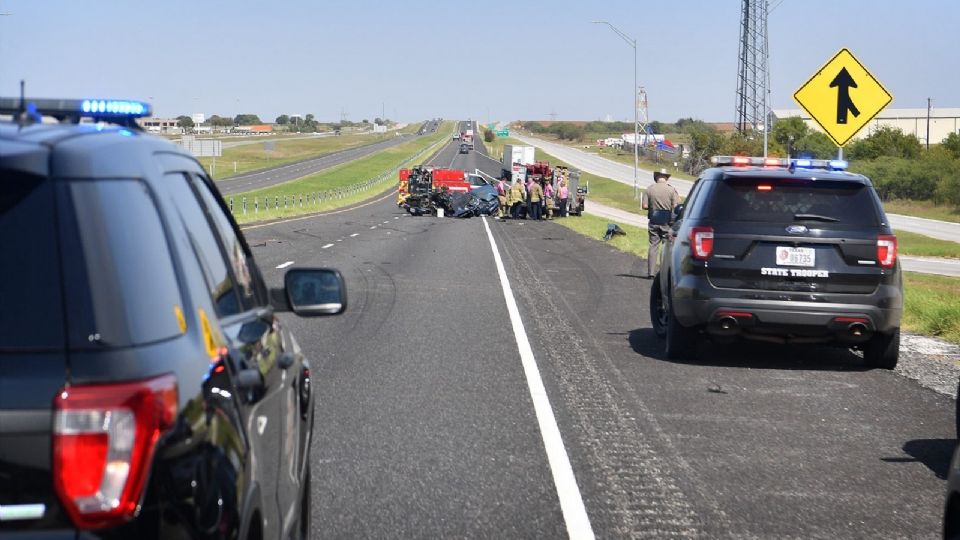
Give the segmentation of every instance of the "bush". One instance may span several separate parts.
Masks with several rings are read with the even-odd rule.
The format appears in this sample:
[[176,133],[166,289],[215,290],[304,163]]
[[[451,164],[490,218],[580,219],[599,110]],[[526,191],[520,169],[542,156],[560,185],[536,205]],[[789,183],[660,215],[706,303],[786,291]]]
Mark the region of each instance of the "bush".
[[887,126],[882,126],[864,139],[857,141],[850,146],[849,159],[874,159],[884,156],[915,159],[920,157],[922,146],[916,136],[903,133],[900,129]]
[[485,129],[484,131],[483,138],[485,142],[489,143],[494,141],[496,136],[494,132],[493,131],[489,129]]
[[945,202],[960,207],[960,160],[954,159],[948,150],[940,148],[923,153],[921,159],[909,159],[887,156],[883,156],[876,159],[851,163],[851,171],[863,174],[870,178],[882,200],[900,199],[923,200],[932,200],[936,202]]

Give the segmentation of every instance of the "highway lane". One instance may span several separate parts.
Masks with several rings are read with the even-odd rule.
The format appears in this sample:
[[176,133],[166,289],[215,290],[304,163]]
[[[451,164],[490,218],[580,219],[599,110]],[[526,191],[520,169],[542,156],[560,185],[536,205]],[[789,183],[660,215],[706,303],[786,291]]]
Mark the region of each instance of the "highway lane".
[[[887,371],[862,369],[862,361],[851,352],[821,348],[717,347],[703,350],[697,362],[666,361],[646,313],[650,282],[638,279],[645,261],[547,222],[485,220],[495,239],[594,532],[598,537],[665,536],[748,537],[930,537],[938,534],[947,462],[954,445],[952,400]],[[483,221],[409,217],[388,198],[354,210],[247,229],[246,234],[270,284],[279,285],[286,267],[333,266],[343,270],[351,297],[347,313],[336,319],[298,319],[285,316],[313,362],[313,385],[318,397],[312,458],[315,537],[559,537],[565,533],[564,520]],[[477,151],[461,156],[451,143],[432,160],[439,165],[499,168]]]
[[[567,146],[537,138],[514,133],[513,137],[527,144],[537,146],[555,157],[587,172],[612,179],[633,186],[633,167],[619,163]],[[888,213],[891,226],[895,229],[908,231],[948,241],[960,242],[960,223],[948,222]],[[682,196],[686,196],[693,185],[692,182],[673,178],[670,183],[675,186]],[[642,189],[653,182],[652,173],[641,170],[639,174],[639,185]]]

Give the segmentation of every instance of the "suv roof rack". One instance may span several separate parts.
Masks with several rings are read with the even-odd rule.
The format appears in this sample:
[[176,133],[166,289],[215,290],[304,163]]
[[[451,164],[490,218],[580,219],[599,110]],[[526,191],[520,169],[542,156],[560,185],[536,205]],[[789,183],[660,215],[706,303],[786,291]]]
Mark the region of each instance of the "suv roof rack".
[[141,130],[135,118],[148,117],[152,114],[151,106],[147,103],[133,100],[103,99],[31,99],[0,97],[0,114],[12,115],[21,126],[40,122],[40,116],[50,116],[63,123],[79,123],[81,118],[87,118],[97,122],[111,123],[132,129]]
[[780,158],[771,158],[743,156],[712,156],[711,163],[717,166],[727,166],[787,168],[791,170],[800,169],[820,169],[832,171],[842,171],[847,169],[849,163],[844,160],[831,160],[796,158],[792,159]]

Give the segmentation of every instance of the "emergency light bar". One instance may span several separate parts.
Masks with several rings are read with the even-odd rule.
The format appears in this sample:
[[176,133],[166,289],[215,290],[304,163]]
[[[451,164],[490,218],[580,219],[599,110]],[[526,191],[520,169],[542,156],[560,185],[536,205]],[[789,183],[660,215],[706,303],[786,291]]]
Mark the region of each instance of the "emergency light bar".
[[81,118],[85,118],[137,128],[135,118],[150,117],[153,111],[148,103],[131,100],[107,99],[36,99],[6,98],[0,97],[0,114],[9,115],[17,115],[22,113],[37,114],[55,118],[62,122],[78,123]]
[[712,156],[711,163],[717,166],[752,167],[775,167],[795,169],[822,169],[836,171],[846,170],[848,166],[848,162],[844,160],[800,159],[772,158],[741,156]]

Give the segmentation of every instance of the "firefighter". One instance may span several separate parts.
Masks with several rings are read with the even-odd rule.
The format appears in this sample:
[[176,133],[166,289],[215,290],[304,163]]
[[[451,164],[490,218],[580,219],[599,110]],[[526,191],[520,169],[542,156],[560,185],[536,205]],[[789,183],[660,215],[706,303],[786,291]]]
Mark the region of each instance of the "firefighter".
[[506,217],[508,210],[508,200],[507,195],[509,188],[506,179],[506,175],[500,177],[500,179],[496,186],[497,193],[499,204],[499,210],[498,217],[502,218]]
[[520,181],[516,180],[511,187],[508,194],[508,203],[511,209],[511,215],[512,219],[520,219],[520,210],[525,201],[526,195],[525,189]]

